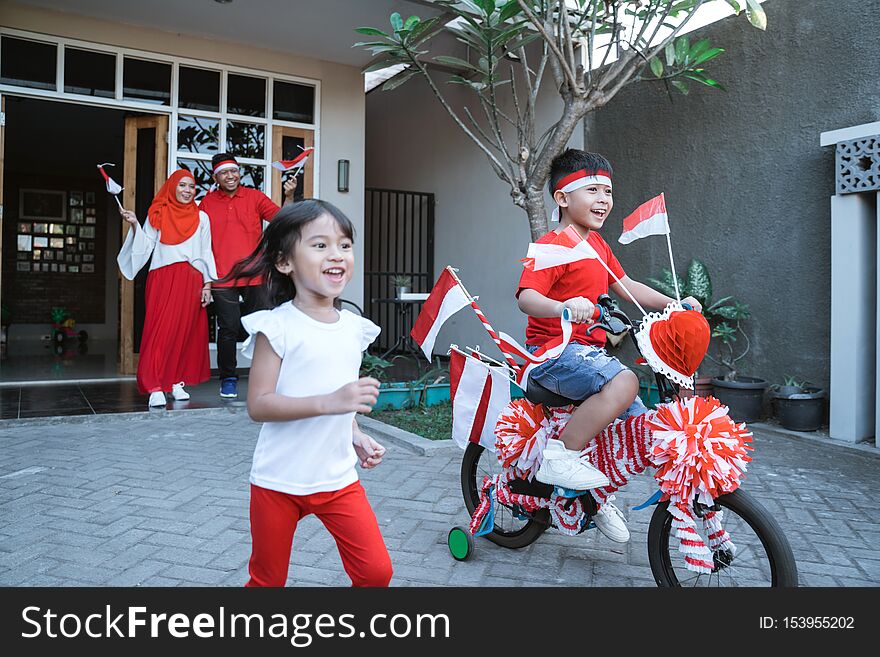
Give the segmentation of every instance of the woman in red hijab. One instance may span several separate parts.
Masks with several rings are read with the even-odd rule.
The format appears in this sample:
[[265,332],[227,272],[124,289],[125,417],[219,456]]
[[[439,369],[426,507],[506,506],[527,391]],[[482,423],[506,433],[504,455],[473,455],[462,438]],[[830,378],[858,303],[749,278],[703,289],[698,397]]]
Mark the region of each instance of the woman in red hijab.
[[150,394],[149,406],[166,406],[165,392],[171,392],[175,400],[190,399],[184,385],[196,385],[209,379],[210,373],[206,305],[211,302],[211,280],[218,278],[211,247],[211,236],[208,216],[199,210],[194,200],[196,191],[195,181],[191,172],[179,169],[171,175],[154,198],[148,212],[147,220],[142,227],[133,211],[120,210],[121,215],[131,226],[117,260],[123,275],[130,281],[152,256],[146,287],[146,311],[138,363],[137,378],[139,391]]

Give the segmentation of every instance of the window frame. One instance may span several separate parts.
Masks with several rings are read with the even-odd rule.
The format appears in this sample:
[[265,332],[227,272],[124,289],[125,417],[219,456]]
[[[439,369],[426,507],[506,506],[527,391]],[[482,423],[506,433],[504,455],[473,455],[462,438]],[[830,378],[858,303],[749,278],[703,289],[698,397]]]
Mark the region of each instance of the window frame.
[[[55,91],[4,84],[0,84],[0,94],[53,100],[85,105],[132,110],[154,114],[165,114],[169,116],[168,150],[168,175],[174,170],[178,159],[202,160],[210,161],[212,155],[177,150],[178,114],[220,119],[218,147],[222,153],[226,144],[227,123],[231,121],[261,124],[265,129],[265,152],[263,158],[237,158],[243,164],[265,167],[264,192],[271,197],[273,192],[271,161],[273,129],[275,125],[309,130],[313,131],[316,151],[320,148],[321,81],[316,79],[190,58],[167,55],[135,49],[5,27],[0,27],[0,36],[34,41],[57,46]],[[64,91],[65,52],[67,47],[115,55],[115,86],[113,98],[91,96]],[[123,66],[126,57],[171,65],[171,96],[169,106],[123,99]],[[220,72],[220,112],[212,112],[178,107],[180,65]],[[314,87],[313,123],[296,122],[273,119],[273,93],[275,80]],[[238,74],[265,79],[265,117],[257,117],[227,113],[227,87],[229,74]],[[320,159],[314,161],[314,189],[320,189]]]

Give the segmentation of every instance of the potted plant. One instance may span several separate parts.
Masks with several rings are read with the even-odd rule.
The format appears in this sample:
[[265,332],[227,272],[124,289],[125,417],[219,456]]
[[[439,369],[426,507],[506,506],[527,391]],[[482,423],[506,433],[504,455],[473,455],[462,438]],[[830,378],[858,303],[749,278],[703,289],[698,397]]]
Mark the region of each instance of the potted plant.
[[798,381],[793,377],[786,374],[783,385],[774,386],[772,394],[776,416],[782,426],[788,429],[798,431],[816,431],[824,421],[825,401],[825,391],[820,388],[810,386],[808,381]]
[[[723,374],[711,378],[712,394],[729,408],[731,417],[737,421],[753,421],[759,419],[762,413],[764,393],[769,383],[762,378],[745,376],[739,373],[738,364],[750,350],[750,341],[743,324],[750,316],[748,306],[730,295],[714,301],[711,279],[707,266],[696,258],[690,262],[685,279],[678,278],[681,297],[692,296],[698,299],[703,307],[703,314],[712,328],[712,337],[717,349],[717,357],[707,353],[706,358],[723,369]],[[649,279],[650,283],[669,296],[675,296],[674,274],[668,270],[662,270],[660,279]],[[703,389],[698,394],[706,390],[708,382],[698,374],[694,382]]]
[[360,372],[360,376],[370,376],[379,380],[380,384],[379,394],[373,410],[379,410],[390,408],[402,409],[418,405],[422,388],[417,382],[387,382],[388,376],[386,370],[393,365],[393,359],[390,361],[366,352],[363,356]]
[[419,382],[423,384],[423,402],[425,406],[430,407],[441,403],[450,401],[450,383],[447,370],[441,366],[438,358],[436,365],[430,370],[420,377]]
[[407,275],[395,275],[392,279],[393,286],[396,288],[396,298],[400,299],[402,296],[410,291],[412,283],[411,277]]

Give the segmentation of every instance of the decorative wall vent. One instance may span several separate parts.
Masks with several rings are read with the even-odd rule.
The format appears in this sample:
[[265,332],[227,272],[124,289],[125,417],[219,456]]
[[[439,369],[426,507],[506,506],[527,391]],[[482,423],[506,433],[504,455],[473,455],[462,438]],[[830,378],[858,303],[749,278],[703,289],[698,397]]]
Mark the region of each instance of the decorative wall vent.
[[871,137],[867,137],[838,143],[836,151],[836,193],[841,194],[870,191],[880,191],[880,134]]

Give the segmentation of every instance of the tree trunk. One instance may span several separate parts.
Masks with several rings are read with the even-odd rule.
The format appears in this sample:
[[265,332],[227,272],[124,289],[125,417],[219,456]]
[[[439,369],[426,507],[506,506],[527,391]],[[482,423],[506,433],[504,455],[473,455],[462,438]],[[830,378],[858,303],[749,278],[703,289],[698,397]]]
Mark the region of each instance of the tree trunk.
[[528,216],[531,236],[531,241],[534,242],[549,231],[547,211],[542,190],[529,189],[526,196],[525,205],[525,210]]

